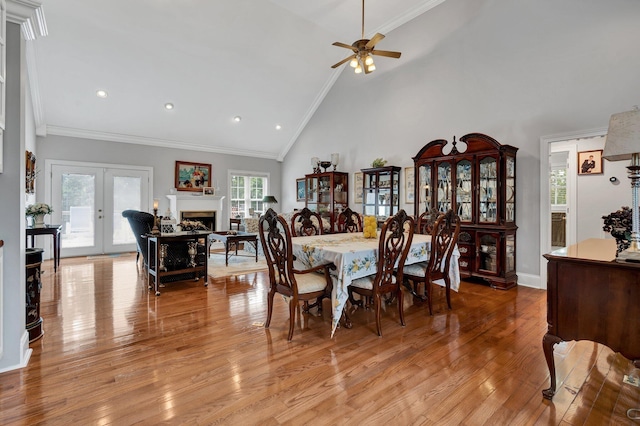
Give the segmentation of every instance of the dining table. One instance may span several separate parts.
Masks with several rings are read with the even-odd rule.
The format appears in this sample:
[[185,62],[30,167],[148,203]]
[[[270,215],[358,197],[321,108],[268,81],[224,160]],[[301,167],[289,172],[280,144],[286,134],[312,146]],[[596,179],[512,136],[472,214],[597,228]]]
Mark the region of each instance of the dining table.
[[[377,238],[365,238],[363,233],[346,233],[296,237],[292,238],[292,250],[295,257],[294,268],[299,269],[305,269],[327,263],[333,263],[337,268],[332,272],[334,283],[331,296],[332,300],[332,338],[338,326],[348,299],[348,288],[353,280],[370,275],[374,275],[377,271],[377,258],[380,230]],[[431,235],[414,234],[405,265],[428,261],[431,243]],[[458,261],[460,254],[456,245],[452,254],[449,269],[450,285],[452,290],[458,291],[460,284],[460,275]],[[444,286],[444,280],[440,280],[437,284]]]

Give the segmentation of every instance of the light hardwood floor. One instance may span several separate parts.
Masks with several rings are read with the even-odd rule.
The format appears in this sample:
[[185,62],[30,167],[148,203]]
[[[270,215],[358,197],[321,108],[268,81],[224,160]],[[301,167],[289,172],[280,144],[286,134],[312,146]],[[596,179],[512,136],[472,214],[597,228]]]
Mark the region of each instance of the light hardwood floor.
[[540,392],[549,385],[549,375],[540,343],[546,328],[546,292],[520,287],[506,292],[463,282],[460,293],[452,295],[453,311],[446,310],[443,294],[436,293],[432,318],[425,306],[414,306],[410,297],[406,297],[406,328],[399,325],[395,305],[382,312],[384,338],[376,337],[374,313],[360,310],[352,316],[353,329],[338,329],[334,339],[330,339],[330,305],[326,300],[324,316],[304,315],[296,327],[292,343],[287,341],[288,321],[285,301],[277,296],[271,328],[265,330],[267,274],[263,272],[211,281],[207,289],[199,281],[170,284],[159,298],[149,292],[133,256],[64,259],[56,275],[49,260],[43,264],[42,313],[46,335],[30,345],[35,350],[26,369],[0,374],[0,424],[75,424],[79,425],[190,424],[274,425],[278,424],[499,425],[538,424],[635,424],[625,416],[627,408],[640,408],[640,390],[620,382],[632,364],[602,345],[580,341],[557,360],[558,392],[552,402],[543,399]]

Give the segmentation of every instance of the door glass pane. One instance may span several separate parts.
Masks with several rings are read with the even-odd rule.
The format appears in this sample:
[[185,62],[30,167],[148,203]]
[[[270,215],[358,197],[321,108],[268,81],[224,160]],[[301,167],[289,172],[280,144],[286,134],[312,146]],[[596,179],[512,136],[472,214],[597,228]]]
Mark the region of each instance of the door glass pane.
[[432,191],[431,182],[431,165],[423,165],[419,167],[419,183],[417,188],[419,196],[420,204],[419,212],[428,211],[431,206],[431,195]]
[[480,210],[480,222],[497,222],[497,160],[492,157],[486,157],[480,161],[480,174],[479,178],[480,194],[479,206]]
[[463,160],[458,162],[456,168],[456,199],[457,213],[462,221],[472,221],[472,193],[471,170],[471,162],[468,160]]
[[123,244],[135,244],[136,240],[127,219],[122,216],[122,211],[129,209],[137,210],[141,210],[141,180],[139,177],[119,176],[114,176],[113,181],[113,238],[112,242],[114,245]]
[[95,245],[94,223],[93,223],[95,204],[95,175],[87,174],[62,174],[61,184],[62,216],[64,227],[64,238],[62,238],[62,248],[89,247]]
[[446,212],[452,207],[451,198],[451,165],[448,163],[440,163],[438,166],[437,173],[438,185],[436,197],[436,208],[441,212]]

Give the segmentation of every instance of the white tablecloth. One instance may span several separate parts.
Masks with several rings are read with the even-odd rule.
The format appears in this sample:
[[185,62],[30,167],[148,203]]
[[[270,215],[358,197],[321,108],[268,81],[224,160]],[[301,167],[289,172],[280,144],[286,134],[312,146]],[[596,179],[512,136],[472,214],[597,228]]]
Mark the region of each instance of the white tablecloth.
[[[343,234],[335,234],[292,238],[293,253],[296,257],[296,268],[303,269],[326,263],[333,262],[337,268],[335,272],[336,278],[332,293],[332,337],[338,324],[348,297],[348,287],[353,280],[359,278],[377,273],[377,251],[379,243],[378,239],[365,239],[362,233],[345,233]],[[406,265],[428,260],[431,239],[430,235],[414,234],[409,253],[406,260]],[[458,291],[460,282],[458,259],[460,255],[456,246],[453,253],[450,266],[451,289]]]

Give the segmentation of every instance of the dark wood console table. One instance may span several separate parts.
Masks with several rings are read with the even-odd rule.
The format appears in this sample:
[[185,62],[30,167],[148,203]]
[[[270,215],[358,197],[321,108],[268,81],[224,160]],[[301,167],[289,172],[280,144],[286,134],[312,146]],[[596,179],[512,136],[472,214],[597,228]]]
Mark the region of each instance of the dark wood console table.
[[[147,239],[148,245],[148,282],[151,289],[152,282],[156,296],[160,296],[160,281],[163,276],[178,275],[191,272],[195,273],[196,280],[199,280],[198,273],[203,276],[205,288],[208,284],[208,277],[207,273],[208,265],[208,257],[210,242],[208,237],[211,231],[184,231],[186,232],[164,233],[157,235],[149,235]],[[167,244],[184,243],[186,246],[189,242],[202,243],[205,249],[203,262],[196,262],[195,266],[186,265],[177,269],[168,270],[162,266],[161,244]],[[194,256],[198,256],[196,251]]]
[[554,396],[556,389],[556,378],[553,348],[557,342],[575,340],[589,340],[605,345],[629,359],[640,369],[640,264],[616,263],[615,258],[616,245],[614,239],[589,239],[572,246],[544,255],[548,262],[547,316],[548,330],[543,339],[542,346],[550,372],[550,388],[543,390],[543,397],[549,399]]
[[228,266],[228,262],[231,250],[235,249],[235,255],[238,256],[238,246],[240,242],[246,242],[252,244],[255,250],[255,260],[258,261],[258,251],[257,234],[238,231],[222,231],[220,232],[212,232],[209,238],[213,240],[220,241],[225,244],[225,265]]
[[[46,225],[42,228],[26,227],[26,233],[27,237],[31,236],[31,247],[34,247],[36,235],[52,235],[53,239],[54,268],[54,273],[57,272],[57,267],[59,266],[60,262],[61,237],[62,225]],[[26,242],[28,248],[28,238]]]

